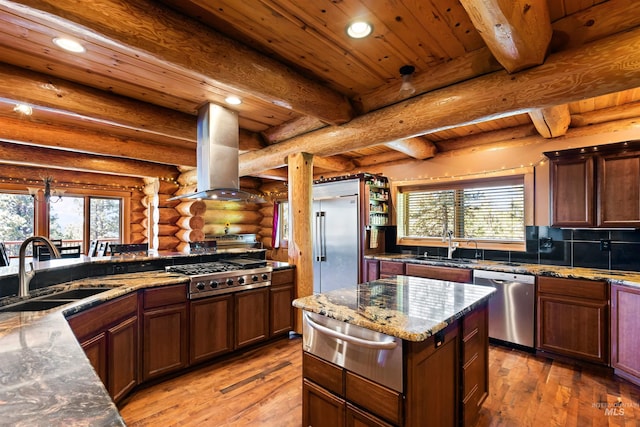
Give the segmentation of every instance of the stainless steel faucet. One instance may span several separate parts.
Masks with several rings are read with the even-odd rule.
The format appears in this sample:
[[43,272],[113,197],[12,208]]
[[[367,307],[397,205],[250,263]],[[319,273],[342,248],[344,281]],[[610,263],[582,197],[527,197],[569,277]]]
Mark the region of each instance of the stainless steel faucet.
[[51,258],[61,258],[60,253],[53,243],[47,238],[43,236],[33,236],[26,239],[21,245],[19,249],[19,284],[18,297],[26,297],[29,293],[29,283],[35,274],[32,261],[30,264],[31,270],[27,272],[25,266],[26,250],[29,244],[35,241],[41,242],[47,246],[51,254]]
[[453,235],[453,231],[452,230],[448,230],[447,232],[446,230],[446,235],[443,239],[443,241],[447,240],[448,246],[448,252],[447,257],[448,259],[452,259],[452,255],[455,250],[456,250],[458,246],[458,242],[454,242],[452,239]]
[[475,240],[469,240],[468,242],[467,240],[467,245],[469,245],[472,243],[476,244],[475,245],[475,251],[474,258],[476,259],[480,259],[481,257],[480,253],[478,249],[478,242]]

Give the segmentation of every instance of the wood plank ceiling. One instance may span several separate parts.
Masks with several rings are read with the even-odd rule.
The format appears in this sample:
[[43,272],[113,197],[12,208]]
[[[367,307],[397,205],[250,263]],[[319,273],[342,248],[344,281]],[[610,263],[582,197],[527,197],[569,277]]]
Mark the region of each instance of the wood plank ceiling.
[[[383,163],[430,157],[471,147],[533,138],[540,142],[572,132],[598,132],[633,126],[640,115],[640,15],[635,11],[634,0],[536,0],[507,2],[498,0],[217,0],[98,0],[87,2],[68,0],[0,0],[0,164],[55,167],[136,176],[171,173],[167,166],[195,166],[196,112],[207,101],[224,105],[227,95],[239,96],[243,103],[228,107],[238,112],[241,131],[241,174],[282,179],[287,176],[283,161],[288,153],[305,150],[316,154],[317,174],[348,173]],[[356,18],[372,23],[374,34],[364,39],[350,39],[344,29]],[[52,44],[51,39],[65,35],[81,41],[87,52],[73,55]],[[401,78],[399,70],[405,64],[416,68],[411,80],[416,90],[412,95],[400,94]],[[17,102],[33,106],[33,116],[21,116],[12,111]],[[99,163],[113,157],[121,159],[121,169]]]

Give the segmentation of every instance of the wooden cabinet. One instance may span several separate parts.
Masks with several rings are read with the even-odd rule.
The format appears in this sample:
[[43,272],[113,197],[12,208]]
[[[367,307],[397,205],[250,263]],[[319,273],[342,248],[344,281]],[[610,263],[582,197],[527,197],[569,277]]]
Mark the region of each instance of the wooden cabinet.
[[567,150],[561,152],[545,153],[552,160],[550,172],[551,184],[551,222],[553,226],[580,227],[640,227],[640,152],[637,144],[623,143],[603,146],[596,149],[592,147]]
[[393,261],[380,261],[380,267],[379,274],[380,278],[385,278],[397,275],[405,275],[405,265],[403,262]]
[[266,339],[269,334],[269,288],[265,287],[236,293],[234,295],[235,315],[234,319],[235,327],[235,344],[234,348],[239,348],[259,342]]
[[189,363],[188,348],[188,326],[186,285],[174,285],[149,289],[145,289],[142,294],[143,301],[142,358],[142,380],[148,380],[187,367]]
[[134,316],[116,325],[111,327],[107,330],[108,368],[108,384],[107,388],[115,402],[117,402],[127,395],[137,384],[138,362],[138,318]]
[[191,364],[202,362],[232,351],[233,347],[233,294],[227,294],[214,297],[199,299],[190,301],[190,344],[189,359]]
[[454,323],[436,335],[422,342],[409,342],[407,347],[406,366],[405,405],[406,411],[405,426],[415,427],[424,426],[427,419],[428,425],[439,426],[457,426],[459,421],[460,381],[460,356],[459,327],[458,323]]
[[473,272],[469,269],[448,267],[429,265],[406,263],[406,275],[449,281],[465,283],[472,283]]
[[104,383],[110,395],[116,403],[124,397],[138,382],[138,319],[137,314],[138,302],[137,293],[133,293],[100,305],[69,317],[68,321],[70,326],[87,355],[95,370]]
[[293,269],[273,271],[272,274],[271,286],[269,290],[269,337],[286,334],[294,328],[294,309],[291,302],[295,299],[295,277]]
[[488,369],[488,306],[485,302],[482,307],[463,318],[462,326],[462,419],[465,426],[474,426],[478,418],[481,406],[487,397],[489,384]]
[[612,342],[611,353],[611,362],[616,374],[640,386],[640,331],[637,320],[640,312],[640,289],[616,284],[612,284],[611,289],[611,338]]
[[598,175],[598,225],[604,227],[640,227],[640,152],[625,153],[602,155],[598,157],[597,169]]
[[363,278],[364,282],[372,281],[376,280],[380,278],[380,261],[373,259],[364,259]]
[[594,166],[594,158],[589,156],[584,157],[555,160],[551,163],[551,194],[552,226],[587,227],[595,225],[594,209],[595,195]]
[[303,425],[324,426],[344,425],[353,426],[367,425],[374,426],[402,425],[403,403],[402,394],[371,381],[331,363],[305,352],[303,356]]
[[609,359],[609,316],[608,283],[601,281],[594,281],[547,277],[542,276],[538,278],[537,309],[537,349],[572,357],[581,360],[603,364],[607,364]]

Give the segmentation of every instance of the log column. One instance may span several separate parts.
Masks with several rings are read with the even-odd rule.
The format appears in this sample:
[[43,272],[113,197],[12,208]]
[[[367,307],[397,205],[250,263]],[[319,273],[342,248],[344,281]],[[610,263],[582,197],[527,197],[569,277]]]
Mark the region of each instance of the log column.
[[158,232],[159,210],[159,197],[158,199],[159,182],[159,178],[145,178],[144,180],[145,184],[143,188],[143,193],[145,194],[144,201],[146,208],[145,212],[147,220],[147,237],[149,246],[149,250],[158,250],[159,248]]
[[[296,266],[295,272],[296,280],[296,298],[312,295],[313,291],[313,264],[312,241],[312,195],[313,173],[313,155],[306,153],[295,153],[288,156],[288,173],[289,191],[288,198],[290,213],[290,239],[288,251],[288,258],[290,263]],[[295,332],[302,333],[302,312],[298,309],[295,325]]]

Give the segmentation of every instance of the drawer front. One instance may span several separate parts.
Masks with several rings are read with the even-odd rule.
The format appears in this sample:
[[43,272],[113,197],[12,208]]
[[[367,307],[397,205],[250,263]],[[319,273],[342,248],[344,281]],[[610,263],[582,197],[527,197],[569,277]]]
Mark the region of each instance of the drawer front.
[[574,279],[547,277],[542,276],[537,278],[538,284],[538,292],[542,293],[591,299],[604,300],[608,300],[607,283],[602,281],[594,281]]
[[186,303],[187,299],[187,294],[186,285],[182,284],[149,289],[145,289],[143,292],[143,299],[144,309],[148,309],[175,304]]
[[295,279],[294,269],[287,269],[285,270],[281,270],[273,271],[272,274],[271,285],[278,285],[288,283],[293,283]]
[[402,409],[403,399],[400,393],[373,382],[350,372],[346,370],[345,381],[345,395],[347,400],[392,423],[398,425],[402,425]]
[[326,389],[340,396],[344,396],[344,373],[343,369],[308,353],[304,351],[303,356],[303,377],[307,378]]
[[406,269],[406,274],[410,276],[429,278],[433,279],[466,283],[472,283],[472,270],[461,268],[444,267],[436,266],[431,266],[416,264],[407,264]]
[[386,261],[380,261],[380,274],[395,275],[403,275],[405,272],[405,264],[400,262]]

